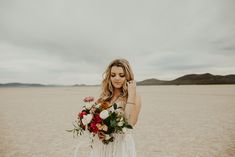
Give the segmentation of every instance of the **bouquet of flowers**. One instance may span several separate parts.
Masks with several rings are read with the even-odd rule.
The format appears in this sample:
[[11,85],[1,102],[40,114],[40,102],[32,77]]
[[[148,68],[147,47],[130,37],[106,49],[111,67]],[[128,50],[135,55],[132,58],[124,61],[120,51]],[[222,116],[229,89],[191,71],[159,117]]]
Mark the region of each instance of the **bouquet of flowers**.
[[[69,132],[73,132],[73,138],[76,134],[76,136],[83,135],[84,131],[88,131],[92,137],[98,136],[101,141],[105,144],[108,144],[109,142],[113,142],[115,133],[120,134],[118,133],[122,134],[125,133],[127,128],[132,130],[132,126],[127,123],[127,121],[124,116],[119,110],[120,106],[119,108],[115,102],[113,106],[106,102],[102,103],[98,103],[94,102],[94,98],[92,97],[87,97],[83,100],[85,104],[84,104],[82,108],[82,111],[78,113],[78,116],[76,120],[75,119],[76,124],[73,124],[74,128],[70,130],[66,130]],[[109,108],[113,107],[113,109]]]

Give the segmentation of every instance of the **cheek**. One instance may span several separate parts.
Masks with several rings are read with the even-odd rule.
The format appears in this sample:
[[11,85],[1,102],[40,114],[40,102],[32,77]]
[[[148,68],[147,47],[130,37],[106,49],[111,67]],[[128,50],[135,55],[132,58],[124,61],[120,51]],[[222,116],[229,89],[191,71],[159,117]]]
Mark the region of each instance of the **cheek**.
[[124,83],[126,79],[124,78],[126,77],[122,78],[121,77],[122,83]]
[[114,80],[114,78],[112,77],[110,77],[111,82],[115,81]]

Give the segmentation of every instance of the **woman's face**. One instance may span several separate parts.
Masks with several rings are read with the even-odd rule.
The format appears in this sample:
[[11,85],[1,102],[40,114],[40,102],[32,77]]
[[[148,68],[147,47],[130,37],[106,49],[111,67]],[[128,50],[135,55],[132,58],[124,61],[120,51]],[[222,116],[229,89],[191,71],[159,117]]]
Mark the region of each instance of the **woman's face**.
[[112,84],[114,88],[121,88],[123,85],[126,79],[124,71],[122,67],[114,66],[112,66],[111,71],[111,78],[110,76]]

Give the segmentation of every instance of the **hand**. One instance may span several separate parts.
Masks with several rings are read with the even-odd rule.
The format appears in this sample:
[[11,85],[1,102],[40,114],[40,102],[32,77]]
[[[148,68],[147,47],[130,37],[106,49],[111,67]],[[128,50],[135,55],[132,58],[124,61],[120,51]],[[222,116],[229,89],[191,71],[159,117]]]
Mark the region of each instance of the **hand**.
[[126,101],[131,102],[135,102],[136,92],[136,82],[134,80],[130,80],[132,81],[127,82],[128,92],[128,100]]

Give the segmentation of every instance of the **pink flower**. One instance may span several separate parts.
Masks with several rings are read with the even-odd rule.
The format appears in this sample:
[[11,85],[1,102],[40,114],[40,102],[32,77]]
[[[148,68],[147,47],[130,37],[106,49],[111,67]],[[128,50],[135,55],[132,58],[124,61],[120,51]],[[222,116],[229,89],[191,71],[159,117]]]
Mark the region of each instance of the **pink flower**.
[[85,97],[83,101],[86,102],[90,102],[94,101],[94,97],[90,96],[86,97]]
[[95,106],[94,108],[93,106],[90,110],[90,113],[94,114],[96,110]]

